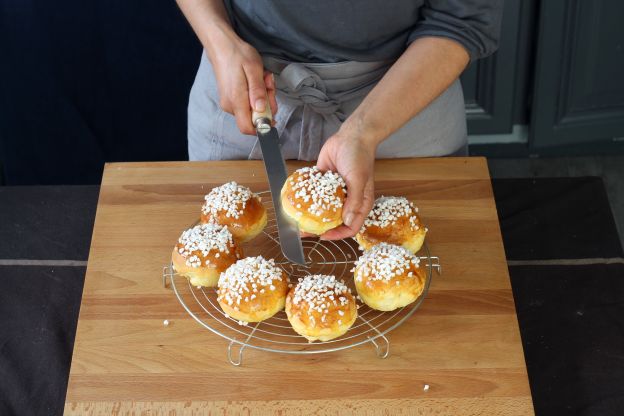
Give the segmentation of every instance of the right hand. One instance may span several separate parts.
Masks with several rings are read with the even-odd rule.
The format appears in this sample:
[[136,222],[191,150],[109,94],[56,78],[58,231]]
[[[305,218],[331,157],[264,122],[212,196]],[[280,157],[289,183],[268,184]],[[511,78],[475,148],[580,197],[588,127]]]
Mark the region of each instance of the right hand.
[[258,52],[250,44],[238,39],[229,41],[224,45],[219,45],[218,52],[211,56],[211,60],[215,73],[220,99],[219,104],[224,111],[235,116],[237,125],[242,134],[255,135],[256,131],[252,123],[252,109],[259,112],[264,111],[266,105],[270,105],[273,115],[277,114],[277,104],[275,96],[275,84],[272,73],[264,70],[262,60]]

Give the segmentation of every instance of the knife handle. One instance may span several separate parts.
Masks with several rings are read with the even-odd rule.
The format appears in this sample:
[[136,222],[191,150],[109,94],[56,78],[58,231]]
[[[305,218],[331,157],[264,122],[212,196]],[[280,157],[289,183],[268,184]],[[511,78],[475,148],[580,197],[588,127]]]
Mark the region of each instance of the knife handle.
[[267,93],[266,99],[266,103],[265,110],[261,112],[252,111],[252,122],[257,131],[262,133],[266,133],[270,131],[273,118],[269,98]]

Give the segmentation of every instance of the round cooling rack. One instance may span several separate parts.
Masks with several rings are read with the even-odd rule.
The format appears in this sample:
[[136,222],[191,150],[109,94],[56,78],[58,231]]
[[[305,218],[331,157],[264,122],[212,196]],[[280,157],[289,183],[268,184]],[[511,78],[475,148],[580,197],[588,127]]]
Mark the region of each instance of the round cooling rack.
[[[358,300],[358,318],[346,334],[330,341],[310,343],[292,329],[284,311],[262,322],[240,325],[238,321],[225,314],[217,302],[217,288],[192,287],[188,279],[175,273],[171,264],[163,268],[163,285],[172,289],[185,310],[204,328],[228,340],[227,356],[232,365],[241,365],[243,349],[250,348],[276,353],[299,354],[314,354],[334,352],[365,344],[371,344],[379,358],[386,358],[389,354],[390,343],[386,334],[399,326],[416,311],[427,295],[432,278],[434,268],[439,274],[441,270],[438,257],[432,257],[425,242],[422,249],[420,258],[427,270],[424,290],[418,299],[408,306],[389,312],[383,312],[372,309]],[[292,283],[296,284],[298,279],[310,274],[320,274],[333,275],[345,282],[356,296],[352,270],[353,264],[359,256],[358,244],[352,239],[332,241],[324,241],[317,238],[304,238],[302,242],[304,253],[308,263],[304,266],[289,262],[281,252],[273,206],[269,191],[258,193],[267,209],[268,221],[264,231],[254,239],[242,245],[244,256],[262,256],[268,259],[273,258],[289,277]]]

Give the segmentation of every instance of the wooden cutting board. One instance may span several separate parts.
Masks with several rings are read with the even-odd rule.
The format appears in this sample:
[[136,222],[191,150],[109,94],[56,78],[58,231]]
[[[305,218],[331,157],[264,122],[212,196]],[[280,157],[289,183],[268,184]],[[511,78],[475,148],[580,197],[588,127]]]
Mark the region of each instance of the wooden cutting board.
[[[417,312],[389,335],[391,352],[387,359],[378,359],[370,344],[335,353],[310,356],[293,356],[246,349],[242,367],[233,367],[226,359],[227,342],[199,326],[183,309],[170,289],[163,288],[161,275],[177,236],[198,218],[203,196],[213,187],[234,179],[258,192],[267,188],[262,161],[145,163],[114,163],[105,166],[85,281],[65,408],[65,414],[147,414],[151,415],[232,414],[327,414],[512,415],[527,415],[533,413],[525,363],[501,236],[486,161],[482,158],[439,158],[377,161],[376,169],[376,194],[404,195],[415,202],[429,231],[428,242],[432,254],[440,257],[444,275],[434,277],[429,295]],[[301,162],[289,163],[289,170],[305,165]]]

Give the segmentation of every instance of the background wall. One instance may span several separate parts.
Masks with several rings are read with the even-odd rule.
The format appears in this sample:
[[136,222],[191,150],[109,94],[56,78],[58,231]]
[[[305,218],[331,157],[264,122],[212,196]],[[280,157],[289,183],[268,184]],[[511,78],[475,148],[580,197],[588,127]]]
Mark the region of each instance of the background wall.
[[41,0],[2,0],[0,6],[0,158],[4,170],[4,178],[7,184],[58,183],[99,183],[103,163],[107,161],[134,160],[182,160],[186,158],[186,103],[201,53],[200,45],[173,0],[120,0],[98,1],[70,0],[49,1]]

